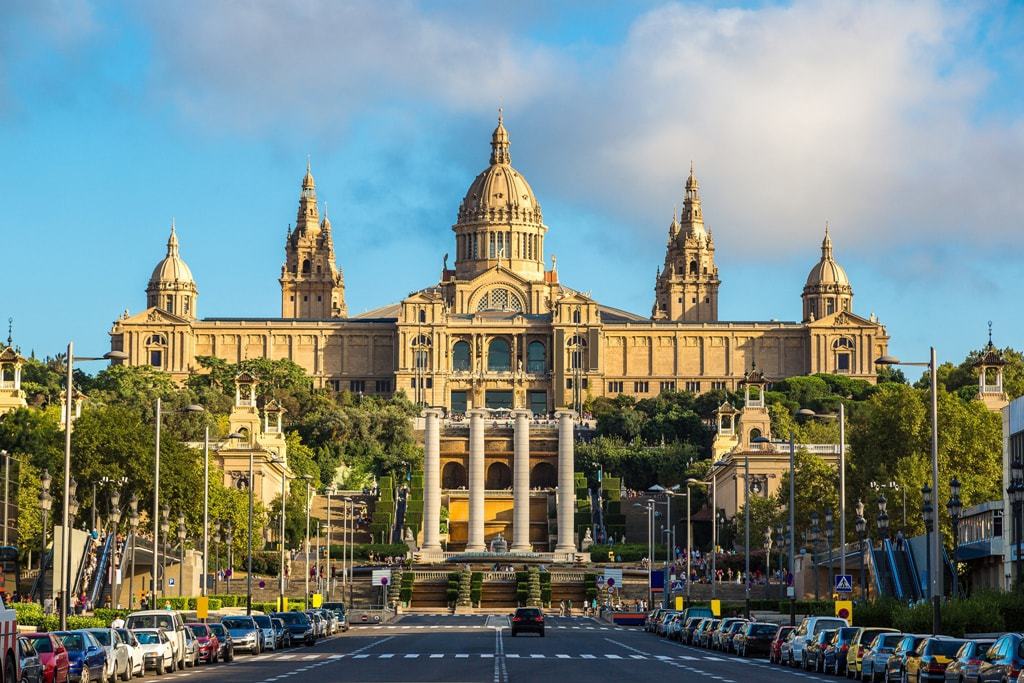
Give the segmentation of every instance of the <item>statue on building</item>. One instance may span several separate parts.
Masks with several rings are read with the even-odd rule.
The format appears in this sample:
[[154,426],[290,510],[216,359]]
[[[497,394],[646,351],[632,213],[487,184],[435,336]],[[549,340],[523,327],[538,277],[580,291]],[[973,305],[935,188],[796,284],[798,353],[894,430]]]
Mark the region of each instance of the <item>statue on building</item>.
[[586,528],[584,537],[581,542],[581,551],[586,552],[590,549],[593,544],[593,540],[590,527]]
[[503,554],[508,552],[508,543],[500,532],[490,543],[490,552],[498,554]]

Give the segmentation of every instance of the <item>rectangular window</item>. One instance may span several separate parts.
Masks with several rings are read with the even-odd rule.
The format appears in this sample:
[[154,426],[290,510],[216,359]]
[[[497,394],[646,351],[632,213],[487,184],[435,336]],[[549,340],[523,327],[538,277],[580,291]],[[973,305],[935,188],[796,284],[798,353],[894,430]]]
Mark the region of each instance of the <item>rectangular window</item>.
[[167,295],[165,301],[166,299],[166,303],[165,310],[173,313],[174,305],[174,297],[171,295]]
[[610,393],[623,393],[623,381],[609,381],[607,384],[607,391]]
[[527,392],[529,406],[529,410],[535,415],[544,415],[548,414],[547,391],[532,390]]
[[[588,378],[581,378],[580,383],[580,389],[588,389]],[[574,379],[570,378],[566,380],[566,389],[573,389],[574,385]]]
[[318,294],[317,299],[318,302],[322,302],[322,296]]
[[634,393],[649,393],[649,383],[646,381],[635,381],[634,384]]
[[698,381],[686,381],[685,384],[685,391],[693,393],[699,393],[701,390],[701,383]]
[[183,310],[185,314],[190,314],[190,297],[185,295],[183,302]]
[[838,353],[836,360],[836,368],[838,372],[850,372],[850,354],[846,353]]
[[158,350],[150,350],[150,365],[154,367],[162,367],[162,351]]
[[496,242],[494,233],[489,233],[488,237],[489,251],[489,258],[493,259],[496,255]]
[[452,391],[450,397],[451,413],[464,414],[467,409],[467,391]]
[[513,392],[504,390],[487,390],[485,396],[485,404],[487,408],[496,409],[512,409],[513,405]]
[[676,385],[674,381],[661,381],[659,387],[660,392],[670,392],[675,391]]
[[711,384],[711,390],[726,390],[726,381],[713,381]]
[[830,315],[835,312],[835,305],[834,300],[830,299],[826,299],[826,315]]
[[1003,515],[1002,511],[993,511],[992,529],[993,529],[992,533],[993,537],[1002,537],[1003,533]]
[[353,393],[365,393],[365,380],[349,380],[349,391]]
[[432,377],[427,377],[425,380],[425,387],[429,389],[430,388],[432,388]]
[[332,391],[337,392],[341,392],[341,381],[339,380],[333,379],[328,381],[328,385]]
[[473,232],[472,237],[472,257],[475,259],[479,257],[478,244],[478,234]]
[[384,394],[391,393],[391,380],[375,380],[375,393]]

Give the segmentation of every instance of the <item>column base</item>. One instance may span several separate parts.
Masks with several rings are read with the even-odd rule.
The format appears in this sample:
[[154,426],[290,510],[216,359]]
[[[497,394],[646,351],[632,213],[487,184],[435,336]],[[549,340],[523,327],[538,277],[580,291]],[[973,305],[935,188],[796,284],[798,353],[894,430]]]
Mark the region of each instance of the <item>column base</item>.
[[441,547],[439,545],[433,548],[427,547],[422,548],[418,551],[415,554],[420,562],[440,562],[444,560],[444,553]]
[[567,548],[559,548],[557,546],[553,553],[553,559],[557,562],[575,562],[577,558],[577,554],[574,548],[571,547]]
[[486,552],[487,550],[486,546],[482,544],[476,545],[471,545],[467,544],[464,552]]

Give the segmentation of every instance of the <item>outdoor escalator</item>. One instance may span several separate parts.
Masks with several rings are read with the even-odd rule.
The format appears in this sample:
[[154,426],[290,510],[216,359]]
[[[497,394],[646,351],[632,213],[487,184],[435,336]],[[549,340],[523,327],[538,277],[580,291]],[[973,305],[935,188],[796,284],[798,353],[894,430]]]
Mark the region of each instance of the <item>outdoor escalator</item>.
[[896,597],[905,601],[916,601],[921,598],[920,579],[915,569],[911,555],[905,543],[896,543],[886,540],[885,545],[886,551],[889,556],[895,571],[897,588]]
[[897,596],[897,589],[896,578],[893,573],[892,565],[884,547],[880,549],[871,548],[871,554],[872,576],[874,577],[876,590],[879,595],[891,597]]
[[107,586],[107,571],[114,548],[115,534],[108,534],[99,553],[94,573],[91,579],[88,594],[87,593],[91,605],[96,606],[101,606],[100,600],[104,597],[104,592]]

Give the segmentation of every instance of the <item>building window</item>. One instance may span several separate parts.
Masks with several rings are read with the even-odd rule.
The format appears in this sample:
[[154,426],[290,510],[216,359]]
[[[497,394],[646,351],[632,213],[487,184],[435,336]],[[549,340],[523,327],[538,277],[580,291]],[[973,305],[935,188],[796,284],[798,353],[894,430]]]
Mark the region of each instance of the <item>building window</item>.
[[303,298],[303,302],[308,302],[308,296],[304,295]]
[[704,303],[705,302],[706,304],[710,303],[710,297],[705,297]]
[[532,414],[541,416],[546,415],[548,411],[547,396],[547,392],[542,390],[532,390],[527,392],[527,396],[529,405],[529,409]]
[[685,381],[685,391],[692,393],[699,393],[701,390],[701,383],[698,381]]
[[375,393],[382,394],[391,393],[391,380],[375,380]]
[[474,233],[471,235],[472,251],[472,258],[476,259],[479,257],[478,244],[478,234]]
[[993,511],[992,528],[992,533],[993,537],[1002,537],[1003,533],[1003,511],[999,510]]
[[191,306],[190,305],[190,296],[185,295],[183,301],[183,311],[186,315],[190,313]]
[[293,302],[295,301],[295,296],[293,295],[290,296],[290,301]]
[[660,392],[670,392],[675,391],[676,385],[674,381],[661,381],[659,387]]
[[332,379],[328,381],[328,385],[331,390],[335,392],[341,392],[341,380]]
[[572,314],[572,323],[577,324],[581,324],[581,311],[577,307]]
[[485,394],[485,404],[487,408],[494,409],[513,409],[513,392],[506,390],[487,390]]
[[697,302],[697,301],[696,297],[693,297],[691,301],[692,304],[696,304]]
[[360,394],[365,392],[365,380],[349,380],[349,391],[353,393],[360,393]]
[[162,367],[162,350],[151,350],[149,355],[150,359],[150,365],[154,367]]
[[830,315],[835,312],[835,304],[834,300],[830,298],[826,300],[826,315]]
[[457,414],[464,414],[467,409],[467,391],[452,391],[450,395],[451,412]]
[[726,390],[726,381],[711,381],[711,390]]
[[173,312],[174,308],[174,299],[173,295],[168,295],[164,298],[166,303],[165,308],[168,312]]
[[[426,378],[423,378],[423,380],[420,384],[420,388],[432,388],[432,380],[431,376]],[[411,387],[416,389],[417,385],[417,379],[412,377],[411,382]]]
[[492,372],[509,372],[511,369],[511,354],[509,344],[507,340],[501,338],[492,340],[488,348],[488,370]]
[[[588,378],[581,378],[580,383],[580,389],[588,389]],[[574,379],[570,378],[566,380],[566,389],[574,389]]]
[[646,381],[635,381],[634,384],[634,393],[649,393],[649,383]]
[[853,340],[847,337],[840,337],[833,342],[833,350],[836,355],[835,367],[837,372],[847,373],[851,371],[851,352],[854,348],[854,344]]
[[607,391],[610,393],[623,393],[623,381],[609,381],[607,384]]
[[504,288],[498,288],[484,294],[479,300],[477,304],[477,311],[482,311],[493,310],[500,311],[521,312],[524,310],[522,301],[517,295]]
[[309,274],[311,270],[311,265],[309,259],[304,259],[302,266],[302,270],[303,274]]
[[452,351],[452,370],[456,372],[462,372],[469,371],[471,367],[470,352],[470,347],[468,342],[464,341],[459,341],[454,344]]
[[322,302],[322,297],[323,296],[319,295],[317,297],[317,302]]
[[489,248],[489,258],[493,259],[496,255],[496,247],[495,234],[490,232],[488,236]]
[[545,345],[539,341],[533,341],[528,344],[527,351],[527,372],[534,373],[540,374],[546,371],[547,366]]
[[838,353],[836,359],[836,370],[839,372],[850,372],[850,355],[847,353]]
[[420,309],[418,313],[418,317],[419,323],[426,323],[426,314],[425,310]]

